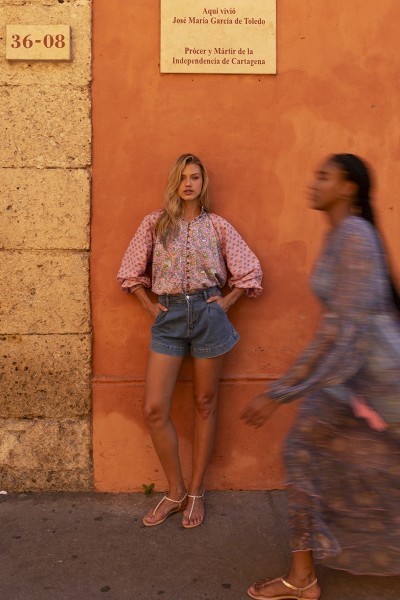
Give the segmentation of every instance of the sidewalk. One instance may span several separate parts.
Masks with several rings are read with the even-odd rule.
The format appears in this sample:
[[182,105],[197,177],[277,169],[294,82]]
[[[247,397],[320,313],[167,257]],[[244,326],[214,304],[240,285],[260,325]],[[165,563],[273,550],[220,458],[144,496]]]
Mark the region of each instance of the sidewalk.
[[[202,527],[186,531],[180,524],[181,514],[172,515],[161,527],[144,528],[140,518],[158,498],[158,493],[148,499],[142,494],[52,493],[0,496],[0,600],[245,600],[247,586],[256,579],[284,574],[287,570],[289,554],[287,540],[284,492],[209,492],[206,497],[207,518]],[[320,567],[318,574],[323,590],[321,600],[398,600],[400,596],[400,577],[392,578],[357,577]]]

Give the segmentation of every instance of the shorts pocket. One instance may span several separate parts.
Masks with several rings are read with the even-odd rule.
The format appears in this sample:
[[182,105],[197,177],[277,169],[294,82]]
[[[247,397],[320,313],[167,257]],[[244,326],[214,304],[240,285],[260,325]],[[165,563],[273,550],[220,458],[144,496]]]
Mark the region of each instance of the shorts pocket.
[[168,311],[164,311],[160,310],[158,314],[156,316],[154,320],[154,323],[158,322],[167,315]]
[[225,315],[227,314],[217,301],[215,301],[211,303],[208,303],[208,308],[209,306],[208,312],[210,317],[221,317],[221,315],[227,316]]

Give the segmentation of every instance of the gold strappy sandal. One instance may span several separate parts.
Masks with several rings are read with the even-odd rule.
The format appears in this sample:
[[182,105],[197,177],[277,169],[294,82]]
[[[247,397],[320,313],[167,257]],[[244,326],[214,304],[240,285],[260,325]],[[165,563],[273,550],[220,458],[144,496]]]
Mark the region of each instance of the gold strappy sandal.
[[146,515],[143,519],[143,524],[148,527],[156,526],[162,523],[171,515],[177,512],[179,512],[185,509],[187,504],[186,500],[188,495],[186,492],[183,498],[179,500],[175,500],[170,498],[166,495],[162,498],[155,508],[152,514],[154,516],[160,506],[164,501],[168,501],[177,505],[162,518],[157,521],[150,521],[146,520]]
[[[257,586],[266,587],[271,584],[279,581],[283,583],[287,588],[294,591],[296,593],[292,594],[288,593],[283,595],[273,596],[255,595],[250,592],[250,588],[247,590],[247,594],[252,598],[259,600],[304,600],[303,592],[309,589],[315,585],[318,580],[316,579],[310,584],[302,588],[295,587],[288,582],[282,577],[271,580],[266,580],[262,582],[257,582],[250,587]],[[319,600],[319,596],[317,597],[309,600]]]

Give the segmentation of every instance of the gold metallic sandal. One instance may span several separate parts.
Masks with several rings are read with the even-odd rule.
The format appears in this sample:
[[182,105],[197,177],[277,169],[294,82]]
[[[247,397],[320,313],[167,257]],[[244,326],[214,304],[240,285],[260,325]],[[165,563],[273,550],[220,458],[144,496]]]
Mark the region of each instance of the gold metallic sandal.
[[[260,582],[256,582],[252,587],[256,586],[261,587],[266,587],[271,584],[276,582],[281,581],[286,587],[295,592],[295,594],[287,594],[275,596],[254,595],[250,592],[250,588],[247,590],[247,594],[252,598],[259,600],[304,600],[303,592],[311,588],[317,583],[317,578],[310,584],[302,588],[295,587],[286,581],[283,577],[280,577],[272,580],[267,580]],[[309,600],[319,600],[319,596],[317,597]]]
[[188,495],[186,492],[183,498],[179,500],[175,500],[170,498],[166,495],[162,498],[155,508],[152,514],[154,517],[160,505],[165,501],[168,501],[178,505],[169,512],[162,518],[157,521],[150,521],[146,520],[146,515],[143,519],[143,524],[148,527],[156,526],[162,523],[171,515],[177,512],[179,512],[185,509],[187,504],[185,501]]

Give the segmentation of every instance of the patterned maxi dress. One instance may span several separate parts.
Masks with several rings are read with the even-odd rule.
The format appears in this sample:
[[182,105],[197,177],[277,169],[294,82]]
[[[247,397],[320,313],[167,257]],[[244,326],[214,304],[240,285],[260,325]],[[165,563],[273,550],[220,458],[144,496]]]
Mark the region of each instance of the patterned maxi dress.
[[[399,317],[393,306],[384,255],[376,230],[364,219],[351,215],[330,231],[312,278],[312,288],[326,308],[319,330],[308,348],[285,376],[271,387],[270,395],[279,402],[288,402],[301,397],[305,398],[292,431],[287,438],[284,454],[289,505],[289,519],[292,550],[312,550],[315,560],[328,566],[358,574],[400,575],[400,334]],[[354,417],[350,400],[358,394],[390,424],[384,432],[373,431],[364,420]]]

